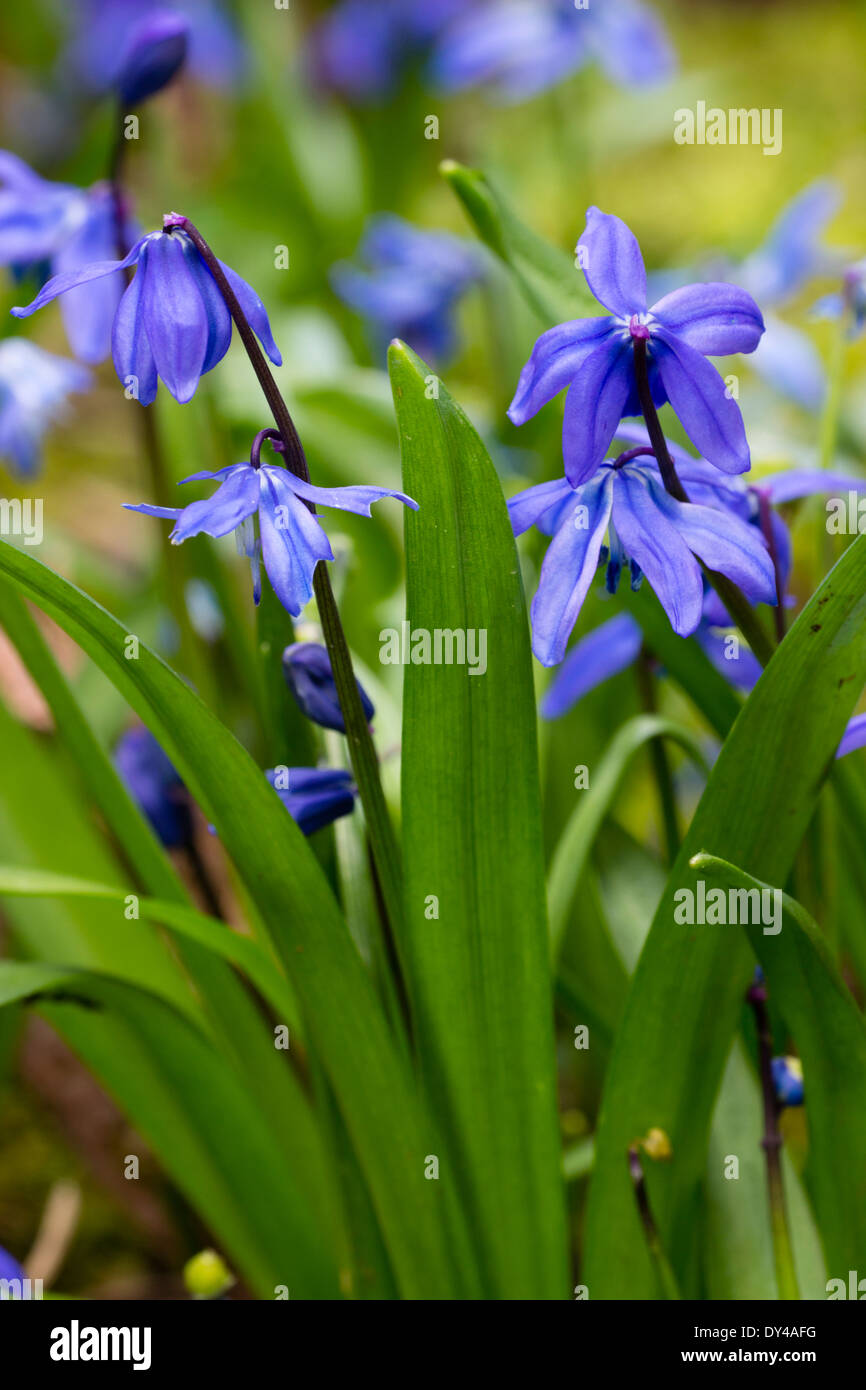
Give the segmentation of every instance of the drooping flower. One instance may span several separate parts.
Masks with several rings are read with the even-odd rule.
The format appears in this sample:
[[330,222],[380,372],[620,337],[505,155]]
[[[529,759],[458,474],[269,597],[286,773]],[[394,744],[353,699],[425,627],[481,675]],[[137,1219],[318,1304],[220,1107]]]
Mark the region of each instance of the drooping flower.
[[49,427],[62,418],[69,394],[86,390],[90,383],[90,373],[79,364],[49,353],[21,337],[0,341],[0,459],[9,460],[21,475],[31,475],[38,471],[41,460],[42,439]]
[[127,108],[135,106],[161,90],[173,79],[183,65],[187,55],[190,32],[188,21],[176,11],[158,9],[146,15],[129,34],[120,61],[116,84],[121,103]]
[[589,208],[586,228],[578,243],[578,257],[593,295],[610,311],[608,315],[564,323],[540,336],[522,373],[508,415],[514,425],[523,424],[568,385],[563,430],[563,452],[567,477],[575,487],[589,479],[599,466],[623,416],[640,415],[634,351],[646,350],[649,385],[656,407],[668,400],[692,441],[707,461],[726,473],[742,473],[751,465],[740,409],[707,357],[755,350],[764,328],[760,310],[748,293],[732,284],[695,284],[668,294],[647,309],[645,268],[636,238],[620,218]]
[[[232,329],[231,316],[211,274],[188,235],[178,228],[146,234],[137,241],[123,260],[101,260],[53,275],[30,305],[11,310],[18,317],[27,317],[60,295],[71,293],[91,298],[113,274],[135,266],[135,275],[122,295],[113,320],[111,342],[115,370],[128,392],[144,406],[153,403],[160,378],[177,401],[184,403],[191,399],[202,376],[216,366],[228,351]],[[219,262],[247,318],[271,361],[280,366],[281,356],[273,339],[266,311],[255,291],[225,263]]]
[[[125,504],[129,509],[151,516],[175,519],[170,539],[176,545],[202,532],[216,538],[236,531],[239,550],[251,559],[255,603],[260,599],[260,559],[278,599],[296,617],[312,596],[313,574],[318,561],[334,559],[329,540],[308,503],[370,516],[372,503],[391,496],[416,510],[418,504],[401,492],[372,486],[319,487],[303,481],[281,465],[260,464],[258,456],[261,445],[259,436],[252,450],[252,460],[213,472],[201,471],[182,481],[219,481],[219,488],[209,499],[196,501],[183,508]],[[258,535],[253,522],[257,515]]]
[[130,794],[147,818],[162,844],[168,848],[182,848],[190,844],[193,834],[193,822],[189,795],[179,774],[158,742],[145,726],[137,726],[125,731],[114,749],[114,763]]
[[278,794],[283,804],[306,836],[353,811],[356,790],[350,773],[341,769],[319,768],[297,768],[280,767],[266,771],[265,775]]
[[675,61],[665,30],[649,8],[635,0],[607,0],[578,8],[572,0],[488,0],[469,9],[441,35],[432,62],[432,79],[447,91],[484,86],[503,101],[520,102],[552,87],[593,61],[598,62],[611,80],[622,86],[642,86],[665,80],[673,72]]
[[794,1056],[782,1056],[771,1059],[771,1070],[776,1099],[778,1104],[785,1107],[794,1107],[802,1105],[804,1100],[804,1092],[803,1071],[800,1059]]
[[[285,648],[282,658],[282,667],[287,686],[304,714],[310,719],[324,727],[345,733],[345,723],[339,701],[328,651],[322,644],[310,642],[298,642]],[[356,682],[366,720],[371,721],[375,711],[372,703],[360,683]]]
[[243,43],[227,8],[217,0],[76,0],[75,7],[77,24],[61,61],[65,70],[72,70],[76,80],[94,93],[105,93],[118,88],[125,59],[136,29],[159,14],[171,13],[185,21],[189,34],[186,67],[197,80],[209,86],[224,87],[236,81],[242,72],[245,62]]
[[[129,246],[140,237],[140,230],[125,209],[123,226],[118,228],[114,200],[108,183],[100,182],[87,189],[44,180],[10,152],[0,152],[0,264],[10,267],[19,279],[27,275],[48,276],[66,275],[116,256],[119,234]],[[75,356],[95,366],[107,357],[111,346],[111,331],[123,290],[122,281],[106,278],[69,291],[60,303],[67,337]]]
[[396,215],[382,215],[371,219],[359,249],[360,268],[349,263],[338,263],[331,271],[332,284],[340,297],[368,321],[378,351],[385,352],[388,343],[397,336],[405,341],[424,359],[440,362],[452,355],[456,342],[454,311],[458,299],[484,274],[484,257],[477,247],[451,234],[420,229]]
[[636,589],[645,573],[678,635],[689,636],[697,630],[703,611],[703,579],[699,560],[734,581],[752,602],[775,603],[775,575],[766,544],[759,531],[725,509],[678,501],[665,491],[657,465],[641,447],[605,462],[587,482],[574,487],[566,480],[540,484],[519,494],[507,504],[515,536],[534,525],[553,537],[542,566],[538,590],[532,604],[533,650],[543,665],[557,665],[564,657],[568,640],[599,563],[606,533],[607,588],[615,593],[624,565],[630,565],[632,587]]

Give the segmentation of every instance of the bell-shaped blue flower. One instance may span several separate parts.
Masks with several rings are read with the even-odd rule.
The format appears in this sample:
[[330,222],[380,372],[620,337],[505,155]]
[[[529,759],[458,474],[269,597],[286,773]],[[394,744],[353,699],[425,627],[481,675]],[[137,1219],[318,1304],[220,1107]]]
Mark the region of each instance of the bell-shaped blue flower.
[[649,8],[635,0],[606,0],[579,8],[571,0],[489,0],[466,8],[464,15],[442,33],[432,61],[432,80],[448,91],[485,86],[501,101],[518,102],[551,88],[593,60],[598,62],[611,80],[624,87],[647,85],[667,79],[675,67],[673,52],[663,27]]
[[[202,471],[182,481],[214,480],[220,485],[208,500],[196,501],[183,508],[127,504],[128,509],[152,516],[171,518],[176,522],[170,538],[175,545],[202,532],[216,538],[236,531],[239,550],[251,559],[255,603],[260,599],[260,558],[280,603],[296,617],[312,595],[313,574],[318,561],[334,559],[329,541],[309,503],[369,516],[372,503],[390,496],[417,510],[417,502],[397,491],[370,486],[318,487],[303,481],[281,465],[259,464],[255,445],[252,462],[245,462],[214,472]],[[258,535],[253,519],[258,518]]]
[[771,1069],[775,1095],[778,1105],[786,1107],[802,1106],[804,1099],[803,1071],[800,1059],[794,1056],[781,1056],[771,1059]]
[[[310,642],[298,642],[285,648],[282,658],[282,667],[287,685],[299,706],[306,716],[323,727],[345,733],[345,724],[337,693],[329,653],[322,644]],[[360,683],[356,682],[365,717],[369,724],[375,712],[373,705]]]
[[335,290],[345,302],[362,314],[370,326],[377,350],[384,353],[390,340],[398,336],[427,361],[442,362],[453,354],[456,343],[454,320],[457,300],[484,274],[484,258],[478,248],[451,234],[423,230],[396,216],[384,215],[371,219],[358,252],[362,268],[344,262],[333,267],[331,277]]
[[127,108],[135,106],[161,90],[173,79],[183,65],[187,55],[189,39],[189,22],[176,11],[157,9],[144,17],[130,33],[121,59],[116,85],[121,104]]
[[727,283],[695,284],[669,293],[647,309],[645,266],[636,238],[620,218],[589,208],[586,228],[578,243],[578,257],[593,295],[611,312],[605,316],[568,322],[542,334],[522,372],[508,415],[516,426],[524,423],[568,385],[563,431],[563,453],[567,478],[576,486],[588,480],[599,466],[623,416],[640,415],[633,345],[640,339],[646,346],[650,389],[656,406],[669,400],[691,440],[710,463],[726,473],[747,472],[751,461],[739,405],[726,392],[725,383],[706,357],[754,351],[765,328],[759,308],[747,292]]
[[[135,275],[123,293],[114,316],[111,338],[114,366],[128,393],[145,406],[154,402],[159,378],[181,404],[191,400],[201,376],[217,365],[228,351],[233,322],[215,281],[186,232],[177,228],[141,236],[123,260],[102,260],[54,275],[27,308],[13,308],[16,317],[27,317],[57,297],[71,292],[83,296],[98,295],[106,278],[135,266]],[[282,358],[273,340],[266,311],[255,291],[223,262],[219,262],[245,314],[271,361],[279,365]]]
[[604,463],[588,481],[575,488],[566,480],[542,484],[519,494],[507,504],[514,532],[517,536],[534,524],[553,537],[542,566],[538,590],[532,604],[533,650],[543,665],[556,665],[563,659],[571,633],[599,563],[606,534],[607,588],[615,593],[623,567],[629,564],[633,589],[645,574],[662,604],[674,630],[682,637],[696,632],[703,614],[703,577],[699,561],[732,579],[752,602],[775,603],[775,575],[766,544],[759,531],[725,509],[678,501],[665,491],[656,463],[643,448]]
[[130,794],[147,818],[163,845],[169,848],[182,848],[192,843],[193,825],[190,798],[178,772],[150,731],[145,726],[137,726],[125,731],[114,749],[114,763]]
[[61,58],[64,74],[71,72],[74,82],[94,93],[104,93],[117,89],[136,31],[157,15],[169,12],[185,21],[188,28],[188,43],[185,67],[198,81],[214,87],[225,87],[239,78],[245,65],[244,46],[230,13],[231,7],[215,0],[76,0],[77,23],[71,40]]
[[355,798],[355,789],[350,772],[339,769],[278,767],[266,771],[266,776],[288,811],[305,835],[309,835],[353,811]]
[[31,475],[39,470],[43,437],[50,426],[62,418],[69,394],[86,390],[90,383],[90,373],[79,364],[49,353],[21,337],[0,341],[0,459],[8,460],[21,475]]

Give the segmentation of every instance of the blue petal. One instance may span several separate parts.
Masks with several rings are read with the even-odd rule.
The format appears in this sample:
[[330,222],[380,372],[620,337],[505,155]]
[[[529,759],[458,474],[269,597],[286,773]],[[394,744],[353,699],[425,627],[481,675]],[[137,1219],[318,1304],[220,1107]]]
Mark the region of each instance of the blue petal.
[[584,488],[572,512],[565,515],[548,549],[542,566],[538,590],[532,604],[533,651],[540,662],[546,666],[556,665],[563,659],[571,632],[597,569],[601,547],[610,516],[613,481],[611,472],[606,472]]
[[658,510],[666,515],[692,552],[711,569],[724,574],[740,587],[750,601],[776,605],[776,583],[772,561],[760,530],[724,510],[680,502],[670,496],[658,484],[650,483],[649,487]]
[[553,481],[540,484],[524,490],[508,501],[508,511],[514,535],[518,536],[540,521],[551,510],[556,509],[574,495],[574,489],[566,479],[558,479]]
[[633,358],[630,343],[612,338],[605,341],[586,358],[567,395],[563,423],[563,453],[566,475],[573,486],[578,486],[592,476],[601,463],[620,422],[634,376]]
[[726,394],[724,381],[715,369],[697,350],[661,327],[653,333],[652,343],[658,366],[670,403],[690,438],[702,455],[723,472],[735,474],[747,471],[750,466],[750,454],[740,410],[734,399]]
[[354,806],[355,789],[350,774],[345,770],[321,768],[288,768],[281,771],[284,777],[287,772],[288,788],[276,787],[277,769],[268,770],[265,775],[289,813],[294,818],[305,835],[309,835],[338,818],[351,812]]
[[[62,298],[61,307],[67,338],[77,357],[94,365],[106,359],[111,345],[112,327],[124,287],[119,279],[106,277],[90,284],[68,290]],[[114,200],[108,185],[101,185],[91,190],[87,197],[87,214],[83,222],[63,243],[52,258],[52,268],[55,273],[70,272],[107,259],[116,254],[117,230]]]
[[835,755],[837,759],[866,746],[866,714],[860,714],[850,720]]
[[261,471],[270,477],[276,475],[277,480],[290,489],[298,497],[317,505],[338,509],[369,517],[372,504],[385,498],[395,498],[414,510],[418,510],[419,504],[406,495],[396,490],[364,485],[353,485],[334,488],[325,488],[306,483],[287,469],[265,465]]
[[296,617],[312,595],[313,574],[318,560],[333,560],[333,553],[327,537],[315,517],[289,485],[287,471],[268,467],[260,470],[261,487],[259,513],[263,562],[274,591],[282,605]]
[[140,309],[159,376],[179,403],[187,403],[195,393],[203,368],[209,343],[209,326],[205,303],[185,253],[181,238],[164,232],[146,240],[137,274],[143,276]]
[[657,503],[655,494],[644,479],[636,475],[627,466],[619,472],[613,500],[613,523],[627,554],[637,562],[664,607],[673,628],[680,636],[688,636],[696,630],[701,618],[703,590],[701,570],[685,541]]
[[111,343],[113,363],[121,383],[127,387],[129,377],[135,378],[136,398],[142,406],[149,406],[157,396],[158,380],[156,365],[150,346],[141,309],[141,296],[144,280],[139,270],[122,296],[111,330]]
[[626,613],[620,613],[595,629],[576,643],[569,652],[546,693],[541,705],[541,713],[544,718],[553,719],[564,715],[592,689],[624,670],[637,659],[643,640],[641,627]]
[[673,50],[664,28],[651,10],[633,0],[620,0],[616,3],[607,0],[602,4],[593,4],[590,13],[594,21],[590,33],[592,45],[609,77],[623,87],[648,85],[666,80],[675,70],[676,62]]
[[737,639],[735,647],[731,647],[724,636],[711,630],[709,626],[703,622],[694,636],[719,673],[735,687],[747,691],[751,691],[762,674],[762,667],[752,652]]
[[230,267],[221,261],[219,263],[231,286],[247,319],[260,341],[265,352],[273,364],[277,366],[282,365],[282,356],[274,341],[267,313],[261,300],[252,287]]
[[768,316],[765,334],[751,360],[749,365],[775,389],[797,404],[815,412],[820,408],[826,392],[826,373],[819,353],[807,335],[799,329],[773,316]]
[[211,273],[203,262],[195,246],[187,237],[180,235],[178,239],[183,248],[192,275],[204,304],[208,330],[208,340],[201,374],[209,372],[222,360],[229,348],[232,332],[232,321],[230,312]]
[[736,353],[752,353],[757,346],[764,331],[764,322],[757,304],[746,291],[732,284],[713,282],[688,285],[665,296],[652,306],[652,312],[670,332],[704,355],[728,355]]
[[136,106],[165,87],[176,74],[186,59],[189,37],[189,24],[183,17],[168,10],[157,10],[154,14],[146,16],[132,31],[122,58],[117,84],[119,95],[124,109]]
[[79,285],[87,284],[92,281],[129,267],[136,263],[148,238],[144,237],[137,242],[123,260],[103,261],[53,276],[43,287],[31,303],[24,307],[16,306],[11,311],[12,315],[19,318],[28,317],[58,296]]
[[613,314],[628,317],[646,310],[646,271],[637,239],[624,222],[614,215],[604,213],[592,205],[587,212],[586,228],[578,242],[578,255],[589,287],[596,298]]
[[520,426],[533,416],[575,378],[580,367],[599,343],[615,331],[609,317],[602,317],[569,321],[545,332],[537,340],[530,357],[521,372],[516,392],[507,413],[512,424]]
[[785,208],[775,223],[763,245],[744,262],[742,272],[751,290],[762,302],[778,303],[794,294],[809,276],[821,268],[824,258],[818,240],[826,224],[834,214],[840,202],[840,194],[837,186],[829,180],[820,180],[806,187]]
[[[282,658],[283,673],[288,687],[304,714],[323,727],[345,733],[345,723],[337,692],[328,650],[321,643],[293,643],[284,650]],[[374,717],[374,707],[360,683],[356,681],[357,688],[367,722]]]
[[849,490],[860,492],[866,490],[866,480],[848,475],[824,470],[794,469],[763,477],[756,483],[757,490],[766,493],[774,506],[822,493],[832,494],[843,493]]

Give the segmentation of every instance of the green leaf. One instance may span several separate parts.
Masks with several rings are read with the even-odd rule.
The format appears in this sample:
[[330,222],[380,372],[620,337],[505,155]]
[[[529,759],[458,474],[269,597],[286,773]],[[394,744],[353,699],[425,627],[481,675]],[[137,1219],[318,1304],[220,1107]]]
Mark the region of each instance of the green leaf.
[[[103,1008],[117,1017],[131,1045],[109,1079],[116,1096],[144,1121],[145,1132],[153,1138],[167,1171],[220,1237],[229,1253],[262,1298],[275,1297],[275,1285],[285,1284],[300,1297],[329,1299],[339,1296],[334,1254],[315,1222],[312,1209],[294,1198],[270,1130],[241,1081],[192,1023],[159,998],[133,984],[90,972],[39,964],[0,963],[0,1007],[24,1001],[44,1003],[46,1016],[54,1021],[73,1010],[99,1024]],[[130,1052],[134,1055],[134,1070],[127,1068]]]
[[597,1138],[597,1162],[588,1206],[584,1276],[593,1297],[653,1298],[658,1292],[624,1162],[627,1145],[654,1125],[666,1131],[672,1143],[673,1161],[653,1185],[656,1222],[678,1275],[688,1266],[694,1239],[694,1199],[704,1168],[712,1110],[750,974],[748,945],[741,934],[714,927],[679,928],[674,922],[674,892],[684,881],[690,856],[707,849],[770,881],[784,881],[813,810],[818,792],[866,674],[866,543],[859,537],[831,572],[798,619],[752,693],[721,752],[669,881],[638,965],[608,1071]]
[[[405,949],[422,1066],[438,1111],[448,1117],[449,1156],[477,1220],[488,1296],[511,1298],[563,1298],[567,1290],[565,1218],[557,1122],[550,968],[548,958],[534,699],[528,631],[516,550],[502,491],[489,457],[472,426],[439,382],[437,396],[428,399],[429,369],[399,342],[390,349],[389,361],[402,453],[404,488],[421,506],[406,516],[407,618],[413,630],[485,633],[487,669],[471,674],[468,664],[408,664],[405,671],[402,781],[407,923]],[[439,912],[427,910],[435,897]]]
[[[782,930],[770,935],[759,925],[748,925],[748,934],[768,982],[771,1006],[781,1013],[803,1063],[809,1153],[806,1176],[813,1198],[831,1277],[847,1280],[848,1270],[866,1268],[866,1024],[835,964],[817,925],[798,902],[781,893]],[[722,889],[772,890],[769,885],[712,854],[697,854],[690,863],[695,875]]]
[[654,738],[667,737],[680,745],[700,767],[706,768],[705,758],[697,739],[686,727],[669,719],[653,715],[640,715],[631,719],[618,730],[597,766],[593,768],[590,787],[579,793],[579,800],[561,835],[552,860],[548,878],[548,903],[552,957],[555,961],[561,950],[572,910],[593,845],[604,821],[610,812],[629,764],[638,751]]
[[473,1270],[454,1253],[460,1225],[452,1188],[424,1180],[424,1162],[436,1141],[376,999],[370,981],[314,855],[260,771],[239,744],[187,685],[141,642],[136,659],[125,658],[127,631],[110,613],[32,557],[4,543],[0,545],[0,571],[48,613],[94,658],[155,734],[217,830],[282,961],[302,1007],[307,1034],[326,1071],[363,1170],[404,1297],[447,1297],[473,1286]]
[[599,315],[604,310],[587,288],[582,272],[576,266],[573,257],[555,247],[523,224],[488,177],[481,172],[448,160],[440,164],[440,171],[462,203],[480,238],[507,265],[528,302],[545,324],[550,326],[572,319]]

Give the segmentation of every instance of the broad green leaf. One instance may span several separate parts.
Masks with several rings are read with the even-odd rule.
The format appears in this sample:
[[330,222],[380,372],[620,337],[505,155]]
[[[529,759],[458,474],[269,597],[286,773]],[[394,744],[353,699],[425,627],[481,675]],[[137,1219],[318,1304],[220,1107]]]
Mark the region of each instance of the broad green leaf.
[[707,766],[699,742],[688,729],[672,720],[654,715],[640,715],[630,720],[619,729],[598,764],[593,768],[589,788],[579,793],[579,800],[558,842],[548,875],[548,902],[552,956],[555,961],[561,951],[569,919],[593,845],[605,819],[610,812],[626,771],[633,757],[653,738],[667,737],[677,743],[702,767]]
[[653,1184],[655,1212],[664,1245],[682,1278],[694,1237],[694,1200],[704,1167],[712,1110],[750,974],[748,945],[740,933],[712,926],[680,927],[674,923],[674,893],[688,873],[688,859],[699,850],[711,851],[770,881],[784,881],[813,810],[820,785],[866,676],[866,544],[858,537],[801,614],[749,698],[721,752],[669,881],[638,965],[608,1071],[598,1131],[597,1161],[587,1215],[584,1279],[592,1297],[643,1298],[658,1294],[624,1161],[628,1144],[655,1125],[670,1137],[674,1158]]
[[454,1164],[477,1223],[488,1297],[561,1298],[567,1294],[565,1219],[558,1138],[550,971],[548,958],[534,700],[528,630],[516,551],[502,491],[489,457],[472,426],[439,382],[437,394],[428,392],[429,368],[400,343],[391,346],[389,361],[402,453],[404,488],[421,506],[406,517],[407,619],[413,630],[486,637],[486,670],[471,674],[469,664],[408,664],[405,669],[402,784],[407,927],[404,948],[422,1066],[438,1112],[448,1117],[448,1165]]
[[306,1032],[326,1071],[363,1170],[404,1297],[452,1296],[474,1288],[472,1262],[454,1256],[460,1225],[453,1186],[424,1180],[425,1155],[435,1151],[436,1140],[374,994],[373,988],[314,855],[260,771],[232,735],[167,665],[141,642],[136,659],[125,658],[127,632],[111,614],[32,557],[5,544],[0,545],[0,571],[48,613],[97,661],[156,735],[222,839],[284,965],[303,1010]]
[[91,972],[39,964],[0,962],[0,1006],[44,1000],[46,1016],[55,1022],[71,1011],[89,1016],[93,1033],[104,1009],[120,1020],[131,1045],[113,1069],[108,1062],[109,1083],[119,1100],[144,1120],[145,1133],[153,1137],[167,1171],[220,1237],[230,1258],[236,1262],[261,1298],[275,1297],[276,1285],[285,1284],[301,1298],[336,1298],[338,1285],[334,1255],[307,1205],[292,1199],[292,1180],[274,1147],[272,1133],[237,1074],[228,1067],[192,1023],[159,998],[133,984]]
[[[747,931],[768,982],[771,1004],[782,1015],[803,1064],[809,1143],[807,1181],[812,1193],[831,1277],[847,1280],[848,1270],[866,1268],[866,1023],[838,970],[816,924],[796,900],[782,894],[782,930],[772,935],[758,925],[749,925]],[[697,854],[692,861],[693,873],[715,887],[773,892],[770,886],[713,855]]]
[[443,176],[457,194],[481,239],[509,268],[528,302],[548,327],[567,320],[598,315],[604,310],[587,288],[582,272],[577,268],[574,257],[555,247],[523,224],[488,177],[481,172],[448,160],[439,167]]

